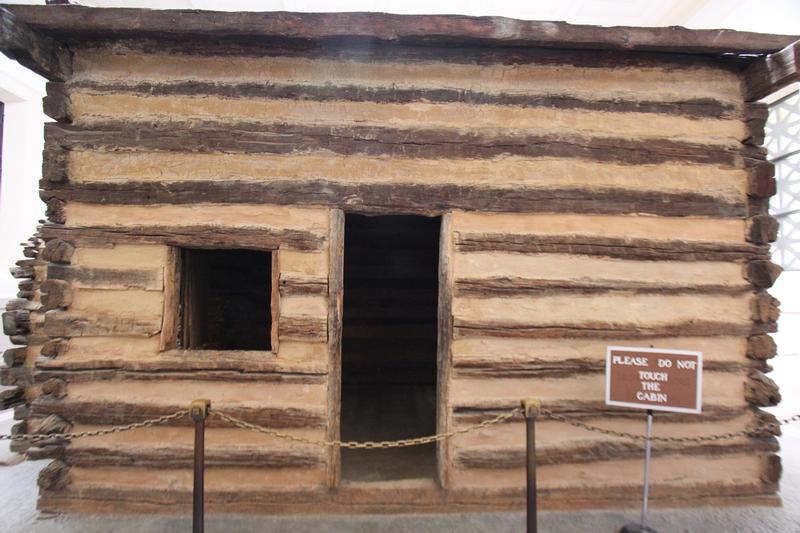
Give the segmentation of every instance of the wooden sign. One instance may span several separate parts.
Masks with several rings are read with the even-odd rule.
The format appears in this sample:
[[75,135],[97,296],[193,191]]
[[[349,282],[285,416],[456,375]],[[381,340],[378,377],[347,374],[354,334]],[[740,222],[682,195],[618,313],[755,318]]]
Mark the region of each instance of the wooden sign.
[[702,353],[690,351],[631,347],[609,346],[607,350],[606,373],[606,405],[687,413],[700,413],[702,405]]

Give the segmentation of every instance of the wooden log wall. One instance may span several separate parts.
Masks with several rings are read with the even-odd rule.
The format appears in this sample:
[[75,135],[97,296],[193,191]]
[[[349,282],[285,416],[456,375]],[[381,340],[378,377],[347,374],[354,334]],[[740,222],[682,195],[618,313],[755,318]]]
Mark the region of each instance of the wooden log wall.
[[[704,415],[658,415],[657,435],[689,436],[759,427],[772,420],[757,408],[778,400],[766,360],[773,356],[777,302],[765,293],[779,272],[767,255],[778,226],[765,209],[776,184],[762,148],[765,108],[745,103],[737,68],[707,58],[626,53],[478,51],[474,54],[434,48],[375,48],[374,56],[346,48],[304,53],[275,49],[264,55],[218,45],[153,46],[151,41],[75,47],[71,77],[49,84],[44,108],[58,122],[47,125],[42,194],[49,214],[29,258],[17,264],[22,299],[3,321],[7,333],[26,349],[8,354],[3,383],[23,388],[19,431],[77,430],[140,420],[186,406],[193,397],[208,397],[217,408],[300,435],[336,438],[341,297],[340,258],[331,258],[330,241],[341,250],[341,212],[446,215],[441,248],[446,256],[440,280],[440,430],[462,427],[517,405],[521,396],[539,396],[547,408],[627,432],[641,430],[641,415],[603,407],[603,359],[607,343],[703,350],[706,362]],[[275,250],[272,309],[278,315],[275,352],[189,352],[173,349],[175,271],[173,246]],[[42,481],[42,508],[57,510],[122,498],[139,510],[189,501],[189,421],[180,424],[71,443],[55,442],[27,450],[30,456],[56,458]],[[255,502],[270,509],[324,501],[378,509],[368,493],[326,491],[338,479],[337,451],[295,446],[226,427],[216,419],[209,430],[209,502]],[[655,447],[653,499],[675,503],[676,490],[693,501],[758,501],[775,493],[780,472],[774,424],[758,438]],[[632,443],[543,421],[540,484],[546,505],[617,505],[638,499],[640,452]],[[522,420],[451,439],[439,449],[440,477],[451,505],[520,505],[524,493]],[[439,494],[421,489],[407,499],[433,507]]]

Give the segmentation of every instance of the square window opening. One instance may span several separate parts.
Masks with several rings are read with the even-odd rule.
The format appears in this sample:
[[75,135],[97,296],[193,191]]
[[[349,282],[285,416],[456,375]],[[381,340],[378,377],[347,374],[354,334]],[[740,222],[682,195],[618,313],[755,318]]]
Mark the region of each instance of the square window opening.
[[183,248],[181,252],[181,266],[180,329],[178,336],[182,348],[198,350],[271,350],[272,315],[271,310],[272,256],[270,252],[239,249],[193,249]]

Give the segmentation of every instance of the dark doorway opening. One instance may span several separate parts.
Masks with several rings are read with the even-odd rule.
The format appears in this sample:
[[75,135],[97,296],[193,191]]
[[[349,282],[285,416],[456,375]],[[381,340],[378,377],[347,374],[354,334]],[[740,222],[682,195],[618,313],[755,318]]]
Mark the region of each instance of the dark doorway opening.
[[182,274],[181,305],[182,346],[187,349],[204,350],[271,350],[271,252],[236,249],[181,249]]
[[[345,220],[341,430],[343,440],[390,440],[430,435],[436,430],[437,327],[439,238],[441,219],[416,216],[378,216],[347,215]],[[342,450],[342,478],[346,481],[380,481],[402,479],[434,478],[436,474],[436,457],[435,444],[380,450]]]

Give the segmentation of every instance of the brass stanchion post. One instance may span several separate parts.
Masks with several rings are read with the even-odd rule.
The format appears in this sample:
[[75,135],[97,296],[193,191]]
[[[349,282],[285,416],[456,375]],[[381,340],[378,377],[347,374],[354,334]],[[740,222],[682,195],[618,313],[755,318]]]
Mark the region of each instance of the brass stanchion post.
[[205,421],[208,416],[210,407],[210,400],[201,399],[192,401],[190,408],[191,417],[195,422],[194,461],[193,508],[193,533],[204,533],[204,443]]
[[526,463],[527,485],[527,533],[537,533],[537,499],[536,474],[535,421],[540,411],[541,403],[538,399],[526,398],[521,401],[526,421]]

